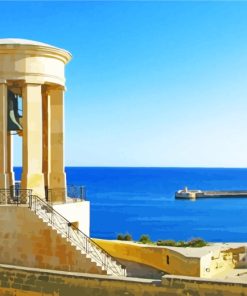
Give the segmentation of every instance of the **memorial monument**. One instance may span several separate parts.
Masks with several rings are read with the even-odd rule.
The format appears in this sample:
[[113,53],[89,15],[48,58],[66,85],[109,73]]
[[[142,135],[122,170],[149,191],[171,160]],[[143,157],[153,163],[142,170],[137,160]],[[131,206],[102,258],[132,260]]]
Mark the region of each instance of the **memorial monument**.
[[65,65],[71,60],[71,55],[68,51],[43,43],[21,39],[0,39],[0,189],[9,189],[14,183],[14,177],[12,161],[12,140],[13,134],[17,134],[22,137],[22,167],[21,188],[25,188],[32,189],[34,193],[43,198],[49,199],[49,189],[53,190],[52,201],[64,202],[66,197],[66,178],[64,170],[64,115]]

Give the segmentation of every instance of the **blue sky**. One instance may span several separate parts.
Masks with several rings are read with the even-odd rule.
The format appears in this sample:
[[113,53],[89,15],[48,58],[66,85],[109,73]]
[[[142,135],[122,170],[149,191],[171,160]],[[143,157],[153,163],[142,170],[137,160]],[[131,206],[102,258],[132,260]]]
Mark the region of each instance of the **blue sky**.
[[[89,166],[185,166],[226,167],[247,167],[247,2],[164,2],[129,2],[99,2],[16,2],[0,2],[1,17],[0,22],[0,38],[24,38],[48,43],[69,50],[74,58],[66,67],[67,85],[65,112],[66,133],[65,137],[66,165]],[[15,141],[15,165],[21,165],[20,141]]]

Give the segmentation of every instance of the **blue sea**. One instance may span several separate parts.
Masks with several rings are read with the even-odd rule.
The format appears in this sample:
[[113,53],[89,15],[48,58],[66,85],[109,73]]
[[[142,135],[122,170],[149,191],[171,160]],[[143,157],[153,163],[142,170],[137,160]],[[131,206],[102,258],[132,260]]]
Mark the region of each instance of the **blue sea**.
[[[81,185],[86,186],[87,198],[91,205],[91,237],[114,239],[120,233],[129,233],[137,241],[142,234],[148,234],[152,240],[166,239],[183,240],[188,240],[196,237],[200,237],[210,242],[239,241],[247,241],[247,198],[229,198],[199,199],[195,201],[185,200],[175,200],[174,192],[186,186],[190,189],[213,190],[247,190],[247,169],[197,168],[120,168],[86,167],[66,167],[68,184]],[[16,167],[16,177],[20,176],[20,169]]]

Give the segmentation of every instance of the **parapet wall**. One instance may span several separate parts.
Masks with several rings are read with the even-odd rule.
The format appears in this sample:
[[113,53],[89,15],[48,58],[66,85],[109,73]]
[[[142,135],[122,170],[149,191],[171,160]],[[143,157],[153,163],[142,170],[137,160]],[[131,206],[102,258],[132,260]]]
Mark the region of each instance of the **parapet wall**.
[[67,272],[34,269],[0,265],[0,296],[45,296],[99,296],[179,296],[183,295],[190,296],[242,296],[247,295],[247,283],[238,283],[218,281],[214,281],[196,278],[171,276],[165,276],[162,281],[143,280],[139,279],[120,278]]
[[[186,256],[181,252],[180,254],[180,248],[173,248],[140,244],[129,242],[94,239],[96,242],[110,254],[120,260],[125,260],[131,263],[141,264],[163,272],[173,275],[179,275],[197,277],[210,278],[233,269],[236,263],[241,259],[240,254],[242,257],[242,265],[238,264],[240,266],[244,266],[245,261],[246,252],[244,247],[231,248],[228,250],[224,250],[219,247],[215,249],[207,248],[203,255],[197,257],[193,257],[196,248],[188,248],[190,256]],[[132,270],[128,269],[130,265],[126,264],[128,274],[132,274]],[[134,276],[140,277],[135,271]],[[147,271],[147,275],[149,276],[151,270]],[[143,277],[143,272],[139,274]],[[152,275],[151,278],[155,278]]]
[[[156,269],[164,272],[170,274],[192,276],[200,276],[200,258],[188,258],[184,256],[179,253],[164,247],[151,246],[147,245],[140,245],[132,243],[126,242],[94,239],[96,242],[111,255],[116,258],[147,265]],[[128,267],[127,270],[128,273]]]

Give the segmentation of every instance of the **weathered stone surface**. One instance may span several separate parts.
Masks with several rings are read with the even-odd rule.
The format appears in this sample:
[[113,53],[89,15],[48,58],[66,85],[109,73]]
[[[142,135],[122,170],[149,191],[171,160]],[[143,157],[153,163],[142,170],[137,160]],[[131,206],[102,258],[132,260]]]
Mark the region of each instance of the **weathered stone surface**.
[[[132,278],[119,278],[99,275],[95,275],[49,270],[44,270],[12,266],[6,266],[0,265],[0,276],[7,275],[13,279],[9,282],[9,286],[3,286],[4,281],[0,283],[0,295],[3,296],[89,296],[182,296],[243,296],[247,295],[247,283],[238,283],[234,282],[203,280],[199,278],[180,277],[168,276],[165,283],[169,282],[169,285],[162,285],[161,281],[157,281]],[[19,278],[23,280],[24,284],[18,284]],[[177,287],[180,282],[180,288]]]
[[[65,238],[61,237],[58,233],[45,223],[34,213],[24,206],[18,207],[9,205],[9,206],[0,207],[0,215],[1,219],[0,228],[0,262],[3,264],[7,264],[32,267],[39,268],[92,273],[101,274],[105,274],[106,273],[88,258],[68,242]],[[42,274],[40,279],[20,272],[16,275],[18,279],[14,278],[16,283],[23,284],[25,279],[30,283],[37,280],[43,280],[50,281],[49,276]],[[6,270],[4,273],[0,274],[0,281],[10,276]],[[7,234],[8,239],[5,238]]]

